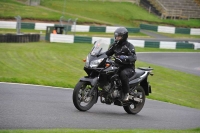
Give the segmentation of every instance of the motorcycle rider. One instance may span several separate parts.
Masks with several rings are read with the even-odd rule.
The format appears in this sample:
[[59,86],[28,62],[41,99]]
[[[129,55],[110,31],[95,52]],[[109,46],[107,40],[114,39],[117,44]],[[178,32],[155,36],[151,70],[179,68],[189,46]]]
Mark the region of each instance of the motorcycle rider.
[[133,76],[135,72],[135,62],[137,59],[134,46],[130,43],[127,41],[128,35],[128,30],[124,27],[119,27],[121,28],[117,28],[114,33],[115,40],[114,44],[112,44],[108,51],[106,53],[107,56],[111,56],[111,55],[115,54],[115,61],[120,67],[119,72],[119,76],[121,80],[122,84],[122,88],[124,95],[123,101],[125,102],[129,100],[129,78]]

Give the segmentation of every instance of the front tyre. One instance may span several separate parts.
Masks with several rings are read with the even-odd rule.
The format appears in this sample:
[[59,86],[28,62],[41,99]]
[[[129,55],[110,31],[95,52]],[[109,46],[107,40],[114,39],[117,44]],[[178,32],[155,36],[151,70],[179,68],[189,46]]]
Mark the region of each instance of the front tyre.
[[90,109],[95,103],[98,95],[97,94],[97,89],[95,89],[93,95],[90,97],[88,97],[88,93],[89,93],[92,87],[89,82],[80,82],[82,81],[78,82],[74,89],[73,94],[73,101],[74,105],[78,110],[82,111],[86,111]]
[[123,106],[124,110],[129,114],[135,114],[139,113],[142,109],[144,105],[145,101],[145,93],[143,87],[139,86],[137,86],[137,87],[133,89],[130,93],[133,97],[134,97],[132,101],[131,99],[132,102],[133,103],[127,106]]

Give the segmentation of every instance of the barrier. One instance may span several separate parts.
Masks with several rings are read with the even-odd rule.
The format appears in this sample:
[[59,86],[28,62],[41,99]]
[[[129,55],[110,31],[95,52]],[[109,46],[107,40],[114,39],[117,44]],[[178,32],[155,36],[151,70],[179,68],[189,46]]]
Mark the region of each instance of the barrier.
[[75,36],[74,41],[74,43],[91,43],[92,42],[92,38],[91,37],[87,37]]
[[[140,24],[140,28],[131,28],[127,27],[127,29],[129,32],[130,33],[139,33],[141,28],[142,29],[149,30],[159,32],[175,34],[177,33],[182,34],[199,35],[200,35],[200,28],[181,28],[166,26],[159,26],[143,24]],[[62,25],[65,27],[70,31],[75,32],[73,31],[80,32],[99,32],[112,33],[119,27],[109,26],[104,27],[98,26],[93,26],[79,25],[73,26],[75,25]],[[55,26],[59,24],[45,23],[25,23],[23,22],[21,26],[22,29],[29,29],[42,30],[46,30],[47,26]],[[0,28],[9,29],[16,29],[16,22],[4,21],[0,21]]]
[[74,36],[73,35],[69,35],[55,34],[50,34],[50,42],[54,42],[67,43],[74,43]]
[[158,32],[169,33],[175,33],[175,27],[162,26],[158,26]]
[[[97,26],[81,25],[62,25],[69,31],[75,32],[73,31],[80,32],[99,32],[112,33],[119,27],[107,26],[105,27],[101,26]],[[25,22],[21,23],[21,28],[24,29],[29,29],[42,30],[46,30],[47,26],[60,26],[59,24],[45,23],[23,23]],[[3,28],[16,29],[16,24],[17,24],[16,22],[4,21],[0,21],[0,28]],[[136,33],[140,32],[140,28],[128,28],[127,26],[128,31],[131,33]]]
[[183,34],[198,35],[200,35],[200,28],[181,28],[166,26],[159,26],[144,24],[140,24],[140,29],[149,30],[159,32],[166,33],[177,34],[175,33]]
[[108,26],[106,28],[106,33],[114,33],[114,31],[118,28],[120,27],[116,27]]
[[16,29],[16,26],[17,22],[4,21],[0,21],[0,28],[9,29]]
[[89,31],[92,32],[106,32],[106,27],[94,26],[90,26],[90,27]]
[[[136,47],[146,47],[153,48],[170,49],[196,49],[200,48],[200,43],[196,44],[192,43],[182,43],[176,42],[158,41],[153,41],[137,40],[133,40],[129,39],[128,41],[134,45]],[[54,42],[69,43],[93,43],[98,40],[101,39],[105,40],[107,42],[105,43],[112,44],[114,41],[115,40],[111,38],[97,37],[87,37],[79,36],[67,35],[51,34],[50,37],[50,42]]]
[[105,40],[105,43],[110,44],[111,44],[111,39],[109,38],[97,37],[92,37],[92,42],[90,43],[94,44],[95,41],[100,40],[100,39]]
[[90,26],[78,25],[72,25],[71,30],[73,32],[89,32]]
[[131,43],[135,45],[133,46],[140,47],[145,47],[145,41],[143,40],[127,40]]
[[21,23],[21,29],[35,29],[35,24],[33,23]]
[[194,44],[194,48],[195,50],[200,49],[200,43],[194,42],[188,42]]
[[7,43],[20,43],[35,42],[39,42],[40,40],[40,35],[38,34],[23,34],[19,35],[13,34],[0,34],[0,43],[4,42]]
[[176,42],[172,42],[160,41],[160,48],[172,49],[176,49]]
[[193,35],[200,35],[200,29],[196,29],[192,28],[190,31],[190,34]]
[[56,24],[46,23],[35,23],[35,28],[33,29],[38,30],[46,30],[47,26],[54,26]]

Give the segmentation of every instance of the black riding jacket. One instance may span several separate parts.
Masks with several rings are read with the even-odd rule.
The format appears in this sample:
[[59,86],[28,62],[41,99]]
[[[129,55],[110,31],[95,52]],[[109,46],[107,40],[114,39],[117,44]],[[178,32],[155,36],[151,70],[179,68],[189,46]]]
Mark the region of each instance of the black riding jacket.
[[127,56],[128,57],[124,59],[116,58],[115,61],[116,63],[120,64],[120,66],[125,68],[130,67],[135,68],[135,62],[137,59],[134,46],[130,43],[128,41],[124,41],[126,42],[122,42],[121,44],[114,43],[109,49],[106,53],[107,56],[111,56],[111,55],[115,54],[116,57],[120,57],[118,56],[123,55]]

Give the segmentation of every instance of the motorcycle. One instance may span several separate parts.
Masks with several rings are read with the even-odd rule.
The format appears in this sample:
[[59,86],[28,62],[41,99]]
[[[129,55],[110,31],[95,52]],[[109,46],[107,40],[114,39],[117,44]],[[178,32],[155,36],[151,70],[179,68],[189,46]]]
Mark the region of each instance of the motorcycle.
[[88,111],[98,100],[99,96],[101,103],[110,104],[114,103],[114,105],[123,106],[124,110],[129,114],[135,114],[139,113],[142,109],[145,103],[145,96],[148,96],[151,91],[151,86],[147,80],[149,75],[153,75],[152,71],[154,68],[146,67],[140,67],[135,69],[135,73],[129,80],[130,89],[129,92],[129,100],[125,102],[121,101],[124,95],[122,89],[122,85],[118,73],[120,66],[113,60],[117,57],[111,56],[113,57],[106,57],[108,56],[104,53],[109,49],[110,45],[103,40],[99,40],[95,42],[93,47],[91,51],[88,55],[86,61],[85,59],[85,64],[84,69],[88,76],[83,77],[79,80],[74,89],[72,99],[73,97],[73,103],[76,108],[80,111]]

